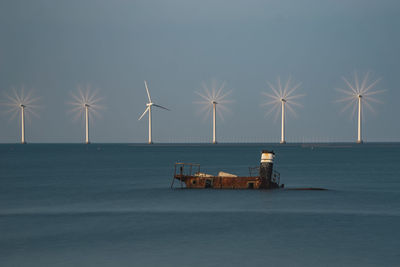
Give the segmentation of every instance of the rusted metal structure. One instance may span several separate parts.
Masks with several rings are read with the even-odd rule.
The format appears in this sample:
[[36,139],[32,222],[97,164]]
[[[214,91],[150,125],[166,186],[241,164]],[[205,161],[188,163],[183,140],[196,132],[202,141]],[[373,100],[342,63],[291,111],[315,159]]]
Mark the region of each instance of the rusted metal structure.
[[280,185],[280,176],[279,172],[273,170],[273,163],[275,155],[274,151],[263,150],[261,156],[261,162],[259,167],[249,168],[249,176],[237,176],[229,173],[221,172],[216,176],[204,173],[200,171],[200,164],[186,163],[175,163],[175,168],[173,180],[170,187],[173,188],[175,179],[178,180],[181,188],[191,188],[200,189],[204,188],[225,189],[268,189],[283,188],[284,184]]

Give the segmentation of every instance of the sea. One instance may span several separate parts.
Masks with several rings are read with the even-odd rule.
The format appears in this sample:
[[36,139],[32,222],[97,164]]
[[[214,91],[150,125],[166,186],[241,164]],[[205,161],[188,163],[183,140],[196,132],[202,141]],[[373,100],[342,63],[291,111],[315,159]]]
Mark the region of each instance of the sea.
[[[0,266],[230,266],[400,266],[400,143],[336,143],[332,144],[157,144],[150,145],[138,144],[0,144]],[[286,188],[275,190],[247,190],[183,189],[178,181],[171,187],[176,162],[200,163],[202,172],[213,174],[223,171],[240,175],[249,175],[249,167],[259,166],[261,153],[264,149],[276,152],[274,169],[278,171]],[[328,190],[290,190],[310,187]]]

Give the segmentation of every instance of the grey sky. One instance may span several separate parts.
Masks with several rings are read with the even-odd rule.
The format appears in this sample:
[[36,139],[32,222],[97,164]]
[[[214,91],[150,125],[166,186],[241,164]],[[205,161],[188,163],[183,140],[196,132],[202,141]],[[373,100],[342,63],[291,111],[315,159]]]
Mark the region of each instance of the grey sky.
[[[153,110],[153,137],[155,142],[195,142],[211,140],[211,119],[203,121],[203,116],[196,114],[199,107],[192,103],[200,98],[193,91],[200,90],[202,81],[209,83],[214,79],[227,82],[227,88],[233,90],[230,98],[236,101],[229,106],[231,112],[224,115],[224,122],[218,121],[218,140],[223,141],[279,141],[280,126],[273,116],[265,117],[266,109],[259,107],[265,99],[260,92],[269,90],[266,80],[275,82],[277,75],[286,78],[290,75],[303,84],[297,92],[307,94],[301,101],[303,108],[296,108],[299,116],[287,118],[287,141],[353,141],[356,137],[356,123],[349,113],[340,113],[343,105],[333,102],[342,96],[335,88],[344,86],[341,76],[350,77],[355,69],[361,72],[372,71],[374,78],[383,78],[376,88],[388,90],[378,98],[385,104],[374,104],[375,113],[367,111],[364,127],[364,140],[369,141],[400,141],[398,77],[400,73],[400,1],[335,0],[329,1],[314,0],[304,1],[183,1],[122,1],[87,0],[71,1],[37,0],[1,0],[0,5],[0,98],[4,102],[4,92],[21,85],[35,89],[35,94],[41,97],[40,119],[34,117],[27,125],[27,142],[82,142],[84,138],[83,122],[75,122],[67,112],[71,93],[80,84],[90,84],[101,91],[106,108],[91,126],[91,138],[93,142],[147,142],[147,120],[137,120],[145,108],[146,96],[143,80],[147,80],[154,101],[169,108],[173,111]],[[10,121],[2,107],[0,118],[0,142],[18,142],[20,131],[18,120]]]

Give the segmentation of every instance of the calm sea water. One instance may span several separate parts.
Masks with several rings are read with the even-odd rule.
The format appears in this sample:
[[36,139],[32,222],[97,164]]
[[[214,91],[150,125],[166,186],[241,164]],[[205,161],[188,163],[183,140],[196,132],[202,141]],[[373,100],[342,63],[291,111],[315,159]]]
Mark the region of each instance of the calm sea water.
[[[240,145],[150,145],[100,144],[82,145],[29,144],[25,145],[0,145],[0,266],[400,266],[400,144],[281,145],[262,144]],[[281,174],[281,180],[287,188],[306,187],[324,187],[328,191],[299,191],[285,190],[263,191],[239,190],[194,190],[170,189],[174,162],[179,161],[201,163],[204,171],[215,174],[220,170],[243,175],[248,175],[248,166],[258,166],[262,149],[273,149],[277,155],[275,167]]]

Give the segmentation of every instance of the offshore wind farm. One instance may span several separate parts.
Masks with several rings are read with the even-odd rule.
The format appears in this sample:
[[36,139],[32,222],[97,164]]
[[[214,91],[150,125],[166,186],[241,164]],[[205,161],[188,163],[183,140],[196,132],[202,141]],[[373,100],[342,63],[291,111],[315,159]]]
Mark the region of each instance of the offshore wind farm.
[[[306,95],[295,93],[301,86],[300,82],[295,83],[290,76],[287,80],[282,82],[280,77],[278,77],[275,84],[267,82],[271,92],[261,92],[268,99],[260,105],[268,109],[264,116],[269,119],[269,115],[274,114],[275,122],[280,114],[281,117],[280,124],[280,143],[284,145],[287,141],[286,136],[287,111],[294,116],[296,120],[300,120],[295,109],[303,106],[298,101]],[[385,91],[373,89],[381,79],[379,79],[369,82],[370,72],[366,73],[362,80],[359,80],[357,72],[354,72],[354,81],[350,82],[347,78],[342,77],[347,89],[336,88],[335,89],[346,96],[334,102],[348,102],[341,111],[343,112],[353,106],[353,117],[357,112],[357,143],[363,143],[362,134],[362,120],[364,111],[363,104],[373,112],[371,102],[383,103],[375,97]],[[194,93],[202,99],[192,102],[196,105],[200,107],[199,112],[204,115],[204,120],[211,117],[212,125],[211,144],[217,144],[217,117],[222,121],[224,120],[223,113],[232,111],[226,106],[235,102],[230,97],[232,90],[224,91],[226,86],[226,82],[219,83],[214,80],[209,85],[202,83],[202,92],[194,91]],[[74,120],[81,118],[84,122],[85,144],[90,144],[90,122],[94,116],[99,116],[99,111],[105,108],[101,102],[105,99],[98,96],[98,90],[92,90],[88,84],[86,87],[79,86],[76,93],[71,93],[72,101],[66,102],[71,108],[66,112],[74,114]],[[10,114],[13,120],[19,112],[21,124],[21,143],[26,145],[25,132],[25,114],[30,113],[36,115],[35,109],[38,106],[34,103],[39,99],[32,96],[31,92],[25,93],[23,88],[19,93],[13,88],[13,96],[6,95],[7,100],[3,105],[9,108],[5,110],[5,114]],[[152,102],[148,86],[147,81],[143,81],[148,102],[144,111],[138,119],[139,121],[148,113],[148,144],[153,144],[152,117],[152,107],[156,107],[164,110],[170,111],[170,109]],[[181,125],[181,127],[191,127],[189,126]],[[239,103],[244,106],[247,103]],[[273,124],[269,124],[271,128]]]

